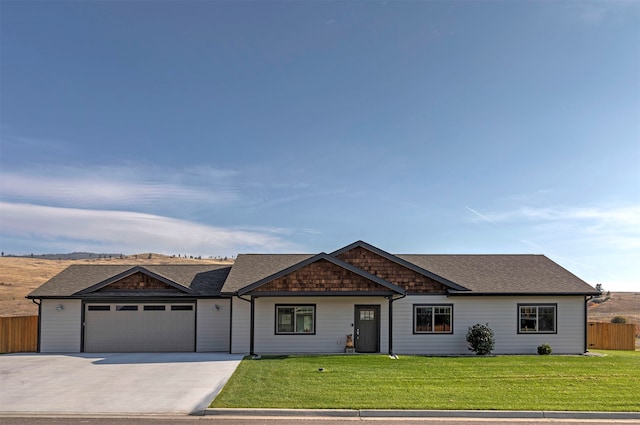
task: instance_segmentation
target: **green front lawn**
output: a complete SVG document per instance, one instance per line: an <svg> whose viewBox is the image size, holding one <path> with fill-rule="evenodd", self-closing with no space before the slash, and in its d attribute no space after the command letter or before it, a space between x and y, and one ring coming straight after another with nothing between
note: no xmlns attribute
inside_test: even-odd
<svg viewBox="0 0 640 425"><path fill-rule="evenodd" d="M600 351L605 357L568 356L427 357L417 356L402 356L396 361L384 355L288 356L266 356L259 360L244 360L211 407L244 408L314 408L347 409L470 409L493 410L566 410L589 411L640 411L640 352Z"/></svg>

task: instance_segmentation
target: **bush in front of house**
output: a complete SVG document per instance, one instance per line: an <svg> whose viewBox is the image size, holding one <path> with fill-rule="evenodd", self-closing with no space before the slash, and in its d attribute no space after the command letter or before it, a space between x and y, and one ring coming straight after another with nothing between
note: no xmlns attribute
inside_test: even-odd
<svg viewBox="0 0 640 425"><path fill-rule="evenodd" d="M469 328L466 336L466 340L469 344L468 349L474 352L478 355L486 355L491 353L495 344L494 332L489 328L488 323L484 325L479 323Z"/></svg>
<svg viewBox="0 0 640 425"><path fill-rule="evenodd" d="M627 324L627 320L626 317L622 316L616 316L611 319L611 323Z"/></svg>
<svg viewBox="0 0 640 425"><path fill-rule="evenodd" d="M537 353L540 355L548 355L552 353L552 351L551 346L547 343L542 343L544 344L540 344L537 348Z"/></svg>

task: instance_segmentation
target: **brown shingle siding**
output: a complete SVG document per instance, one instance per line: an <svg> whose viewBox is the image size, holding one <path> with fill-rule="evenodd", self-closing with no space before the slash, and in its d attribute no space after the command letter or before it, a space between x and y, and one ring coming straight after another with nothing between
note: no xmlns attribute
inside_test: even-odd
<svg viewBox="0 0 640 425"><path fill-rule="evenodd" d="M445 294L447 291L444 285L428 277L407 268L379 255L361 247L356 247L348 251L340 254L338 258L343 261L361 269L380 278L402 287L411 293L422 293Z"/></svg>
<svg viewBox="0 0 640 425"><path fill-rule="evenodd" d="M174 292L180 292L175 288L150 276L140 272L138 272L125 277L102 288L98 292L124 291L135 290L149 290L158 291L158 290Z"/></svg>
<svg viewBox="0 0 640 425"><path fill-rule="evenodd" d="M255 289L256 292L361 292L379 291L387 289L365 278L325 260L319 260L263 285Z"/></svg>

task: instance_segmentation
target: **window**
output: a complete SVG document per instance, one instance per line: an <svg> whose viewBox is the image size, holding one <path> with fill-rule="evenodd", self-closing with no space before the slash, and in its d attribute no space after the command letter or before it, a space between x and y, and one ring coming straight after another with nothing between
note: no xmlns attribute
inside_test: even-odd
<svg viewBox="0 0 640 425"><path fill-rule="evenodd" d="M315 305L276 305L276 334L315 334Z"/></svg>
<svg viewBox="0 0 640 425"><path fill-rule="evenodd" d="M110 311L110 306L108 305L92 305L88 306L88 311Z"/></svg>
<svg viewBox="0 0 640 425"><path fill-rule="evenodd" d="M191 311L193 310L193 306L191 305L172 305L171 308L172 311Z"/></svg>
<svg viewBox="0 0 640 425"><path fill-rule="evenodd" d="M518 304L519 324L518 333L556 333L556 316L557 304L526 305L522 305Z"/></svg>
<svg viewBox="0 0 640 425"><path fill-rule="evenodd" d="M144 307L144 311L163 311L165 310L165 306L163 305L145 305Z"/></svg>
<svg viewBox="0 0 640 425"><path fill-rule="evenodd" d="M414 333L452 333L452 315L453 305L414 305Z"/></svg>
<svg viewBox="0 0 640 425"><path fill-rule="evenodd" d="M116 306L116 308L117 311L136 311L138 310L138 306L136 305L120 305Z"/></svg>
<svg viewBox="0 0 640 425"><path fill-rule="evenodd" d="M375 320L375 310L360 310L360 320L363 321L368 321Z"/></svg>

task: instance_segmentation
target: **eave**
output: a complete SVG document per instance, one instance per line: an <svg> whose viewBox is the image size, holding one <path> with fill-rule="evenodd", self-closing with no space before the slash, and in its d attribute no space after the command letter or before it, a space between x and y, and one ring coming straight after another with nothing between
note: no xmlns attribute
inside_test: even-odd
<svg viewBox="0 0 640 425"><path fill-rule="evenodd" d="M266 297L303 297L344 296L356 296L360 297L365 296L382 296L387 297L398 293L391 291L332 291L310 292L299 291L295 292L289 291L256 291L249 294L251 296L255 298Z"/></svg>
<svg viewBox="0 0 640 425"><path fill-rule="evenodd" d="M450 291L447 296L590 296L599 294L599 292L478 292L466 291L462 292L454 291Z"/></svg>

